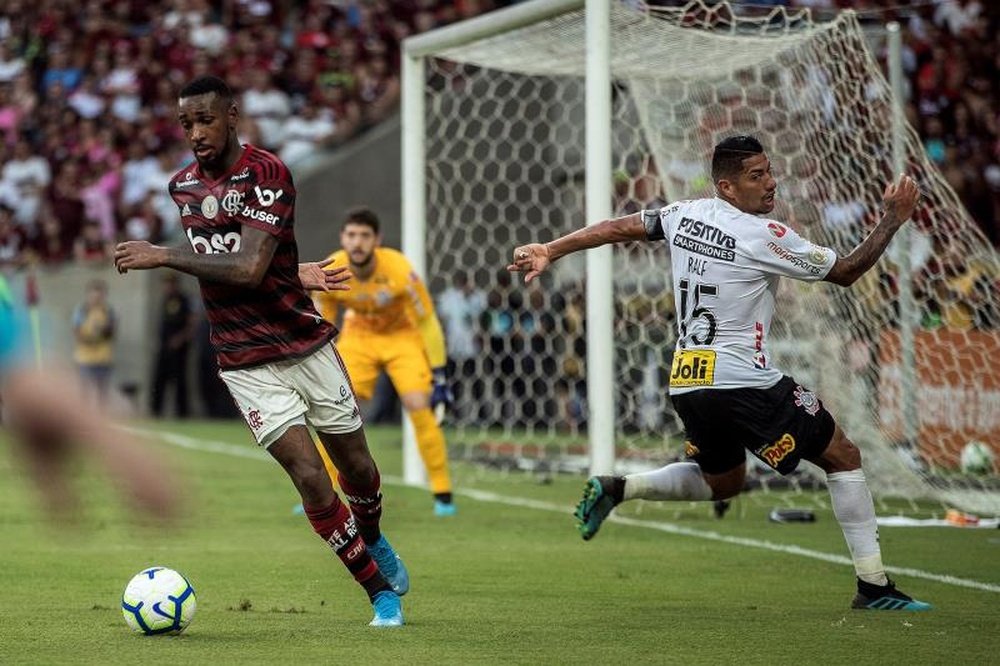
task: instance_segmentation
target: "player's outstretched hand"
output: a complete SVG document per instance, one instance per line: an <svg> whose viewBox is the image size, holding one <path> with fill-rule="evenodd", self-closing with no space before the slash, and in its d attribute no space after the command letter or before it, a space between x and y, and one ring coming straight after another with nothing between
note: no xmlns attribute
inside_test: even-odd
<svg viewBox="0 0 1000 666"><path fill-rule="evenodd" d="M547 269L550 264L548 248L543 244L534 243L515 248L513 255L513 263L507 266L507 270L511 272L521 272L525 273L524 279L525 283L529 283Z"/></svg>
<svg viewBox="0 0 1000 666"><path fill-rule="evenodd" d="M331 267L329 262L311 262L299 264L298 276L305 290L331 291L338 290L350 290L350 285L346 283L353 278L348 266Z"/></svg>
<svg viewBox="0 0 1000 666"><path fill-rule="evenodd" d="M916 208L920 195L916 182L909 176L902 173L898 182L887 185L883 195L883 203L886 214L891 216L900 224L911 218Z"/></svg>
<svg viewBox="0 0 1000 666"><path fill-rule="evenodd" d="M118 272L123 274L130 270L138 270L156 268L163 265L163 256L165 248L151 244L146 241L127 241L118 244L114 251L114 262Z"/></svg>

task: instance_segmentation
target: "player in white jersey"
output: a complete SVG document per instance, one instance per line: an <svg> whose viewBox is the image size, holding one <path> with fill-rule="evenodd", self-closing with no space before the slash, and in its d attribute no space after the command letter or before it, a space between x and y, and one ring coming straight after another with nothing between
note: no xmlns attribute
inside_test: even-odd
<svg viewBox="0 0 1000 666"><path fill-rule="evenodd" d="M855 566L858 590L851 607L881 610L925 610L931 607L898 591L886 575L881 556L873 501L862 470L860 452L841 430L815 394L771 366L767 345L779 276L850 286L877 261L898 229L913 213L920 195L914 181L905 175L884 189L884 213L874 230L850 253L840 258L832 249L811 244L786 225L764 217L774 209L776 185L764 147L753 137L736 135L716 145L711 166L717 194L715 198L675 202L661 209L603 221L544 244L531 244L515 248L510 271L525 273L525 281L530 282L561 256L611 243L646 240L669 242L679 334L670 375L670 397L686 428L688 462L676 462L654 471L626 476L598 476L589 480L575 514L584 540L592 538L613 508L624 500L724 500L739 494L744 486L746 449L781 474L788 474L804 459L825 470L834 513L844 533Z"/></svg>

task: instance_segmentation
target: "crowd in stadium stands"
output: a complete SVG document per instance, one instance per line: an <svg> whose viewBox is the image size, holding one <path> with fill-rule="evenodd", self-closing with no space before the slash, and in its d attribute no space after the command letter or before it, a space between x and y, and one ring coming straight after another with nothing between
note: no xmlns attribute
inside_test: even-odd
<svg viewBox="0 0 1000 666"><path fill-rule="evenodd" d="M406 36L492 9L498 4L490 0L299 0L5 0L0 19L0 271L22 266L31 256L46 264L76 261L108 261L111 245L119 239L164 239L177 234L180 220L166 192L167 179L190 158L175 119L176 90L190 78L207 73L223 76L238 94L243 120L241 138L274 151L290 164L349 139L392 114L399 102L399 44Z"/></svg>

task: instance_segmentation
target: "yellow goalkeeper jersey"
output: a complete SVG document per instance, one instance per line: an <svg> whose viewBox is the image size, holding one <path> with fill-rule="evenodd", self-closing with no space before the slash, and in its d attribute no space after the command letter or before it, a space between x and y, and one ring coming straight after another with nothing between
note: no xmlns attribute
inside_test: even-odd
<svg viewBox="0 0 1000 666"><path fill-rule="evenodd" d="M328 321L335 321L343 308L342 336L367 335L418 334L423 338L430 367L444 366L446 359L443 333L426 286L403 254L395 249L378 247L374 251L375 268L373 274L364 280L355 277L350 283L350 291L315 292L314 296L321 313ZM328 258L333 266L349 266L348 256L340 249Z"/></svg>

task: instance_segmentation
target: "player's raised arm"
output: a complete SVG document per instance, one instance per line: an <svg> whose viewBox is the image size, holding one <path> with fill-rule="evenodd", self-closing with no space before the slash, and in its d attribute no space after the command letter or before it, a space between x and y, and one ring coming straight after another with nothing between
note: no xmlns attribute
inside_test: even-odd
<svg viewBox="0 0 1000 666"><path fill-rule="evenodd" d="M843 286L849 286L874 265L898 230L913 214L919 199L919 191L915 182L908 176L902 174L898 183L890 183L884 191L883 198L885 212L876 227L849 255L838 259L824 280Z"/></svg>
<svg viewBox="0 0 1000 666"><path fill-rule="evenodd" d="M605 220L599 223L582 228L544 244L535 243L515 248L513 256L513 263L507 266L508 271L525 273L525 283L529 282L546 270L550 264L562 257L576 252L602 246L606 244L662 238L662 231L657 235L657 229L648 229L640 212L626 216Z"/></svg>

